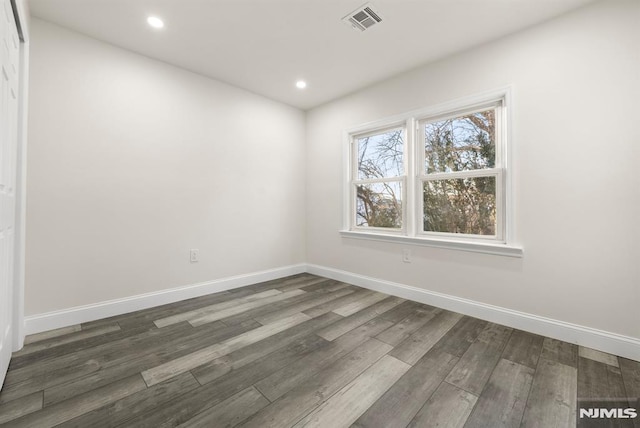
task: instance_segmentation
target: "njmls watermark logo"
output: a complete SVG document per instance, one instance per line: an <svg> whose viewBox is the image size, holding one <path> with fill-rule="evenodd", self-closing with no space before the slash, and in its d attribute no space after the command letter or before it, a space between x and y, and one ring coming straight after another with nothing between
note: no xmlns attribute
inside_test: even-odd
<svg viewBox="0 0 640 428"><path fill-rule="evenodd" d="M581 408L579 412L579 418L617 418L622 419L637 418L638 416L637 410L634 408Z"/></svg>
<svg viewBox="0 0 640 428"><path fill-rule="evenodd" d="M640 400L637 398L621 398L619 399L605 399L601 400L589 399L579 399L577 411L577 424L579 428L631 427L632 428L639 417L640 409L638 405Z"/></svg>

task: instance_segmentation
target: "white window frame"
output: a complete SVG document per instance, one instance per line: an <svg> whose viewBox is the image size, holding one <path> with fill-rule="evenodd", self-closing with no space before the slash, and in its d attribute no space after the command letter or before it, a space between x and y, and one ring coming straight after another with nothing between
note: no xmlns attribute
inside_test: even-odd
<svg viewBox="0 0 640 428"><path fill-rule="evenodd" d="M455 100L358 126L345 131L344 168L344 205L343 228L340 232L342 237L401 243L517 257L523 257L523 247L514 243L515 232L514 223L515 210L512 189L511 155L513 150L513 143L511 139L511 124L512 89L511 86ZM428 180L496 176L496 196L497 214L496 235L489 236L423 231L423 182ZM427 123L485 110L496 108L496 156L495 167L490 169L432 174L425 173L424 127ZM400 127L404 128L404 176L396 179L357 180L357 139ZM393 229L356 226L356 185L369 182L402 181L402 229Z"/></svg>
<svg viewBox="0 0 640 428"><path fill-rule="evenodd" d="M407 169L408 165L407 158L407 131L404 123L396 123L374 129L369 129L367 132L354 134L350 135L350 180L350 201L351 207L349 211L351 216L350 229L358 231L367 231L405 235L407 230L407 210L406 206L407 192ZM387 177L375 179L360 179L357 177L358 173L358 140L369 136L378 135L389 131L398 130L402 130L403 136L403 167L404 175L393 177ZM387 183L385 182L397 182L401 183L401 197L402 215L401 220L402 224L402 228L390 228L357 226L357 209L356 211L357 186L363 184Z"/></svg>
<svg viewBox="0 0 640 428"><path fill-rule="evenodd" d="M444 179L459 179L479 177L495 177L496 183L496 235L462 234L458 233L423 231L422 221L417 233L418 236L452 239L468 240L485 240L506 245L504 220L506 207L504 195L504 176L505 168L503 167L505 150L505 109L503 99L481 105L476 105L470 108L448 112L441 115L418 118L416 129L416 145L415 158L417 162L416 171L419 171L417 177L417 184L419 195L416 195L417 209L421 216L424 211L423 183L429 181L436 181ZM496 150L495 167L490 169L483 169L443 173L432 173L428 174L423 170L426 160L424 146L424 125L438 121L459 117L491 109L495 110L496 128L496 136L495 140Z"/></svg>

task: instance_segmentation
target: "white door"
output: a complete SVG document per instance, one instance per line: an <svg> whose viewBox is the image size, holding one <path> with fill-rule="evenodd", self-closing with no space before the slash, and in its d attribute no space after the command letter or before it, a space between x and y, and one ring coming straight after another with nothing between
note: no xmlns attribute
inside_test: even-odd
<svg viewBox="0 0 640 428"><path fill-rule="evenodd" d="M13 276L16 197L15 197L18 107L18 89L19 39L13 12L10 0L0 0L0 52L1 60L0 77L1 83L0 116L0 387L4 380L12 352L12 308L14 283Z"/></svg>

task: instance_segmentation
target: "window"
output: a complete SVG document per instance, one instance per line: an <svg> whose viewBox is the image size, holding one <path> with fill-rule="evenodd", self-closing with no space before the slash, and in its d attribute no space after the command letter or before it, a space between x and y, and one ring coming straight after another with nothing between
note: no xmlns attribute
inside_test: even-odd
<svg viewBox="0 0 640 428"><path fill-rule="evenodd" d="M357 173L353 181L353 191L356 197L354 226L358 228L402 230L404 222L403 217L404 209L402 203L404 199L402 195L406 184L404 173L404 136L405 132L403 128L392 128L362 135L358 135L354 140L353 148L354 169Z"/></svg>
<svg viewBox="0 0 640 428"><path fill-rule="evenodd" d="M434 119L426 119L419 122L418 154L422 167L419 176L421 194L421 233L439 235L480 238L489 238L501 241L503 237L501 196L502 170L497 154L501 152L502 140L497 122L502 116L501 102L494 105L453 114L447 117Z"/></svg>
<svg viewBox="0 0 640 428"><path fill-rule="evenodd" d="M519 256L523 251L510 242L512 231L511 199L508 193L507 146L507 105L510 90L505 89L493 93L454 102L357 128L348 132L347 190L345 194L345 236L397 241Z"/></svg>

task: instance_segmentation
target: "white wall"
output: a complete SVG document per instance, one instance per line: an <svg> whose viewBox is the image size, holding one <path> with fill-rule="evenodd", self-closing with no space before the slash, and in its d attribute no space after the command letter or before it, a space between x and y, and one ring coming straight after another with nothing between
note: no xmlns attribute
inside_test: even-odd
<svg viewBox="0 0 640 428"><path fill-rule="evenodd" d="M633 337L640 338L640 244L640 187L638 107L640 100L640 1L603 1L529 30L418 69L307 112L307 250L310 263L438 292ZM525 248L522 259L413 246L413 262L405 265L400 258L403 245L341 238L338 232L342 225L342 130L408 111L497 88L514 84L513 124L514 176L516 204L517 241Z"/></svg>
<svg viewBox="0 0 640 428"><path fill-rule="evenodd" d="M31 72L28 163L26 316L304 262L305 254L304 112L247 92L120 49L34 18L31 23ZM189 248L200 249L201 262L189 264Z"/></svg>

